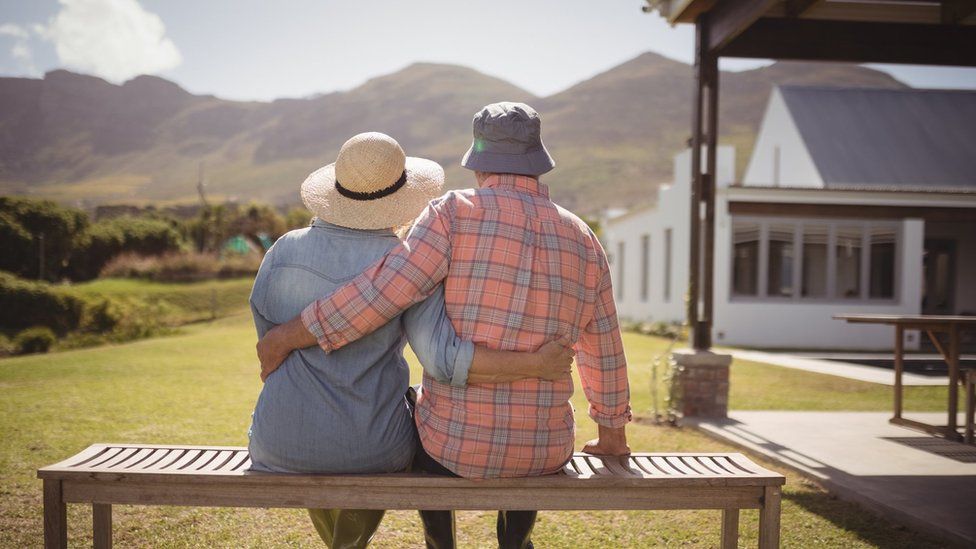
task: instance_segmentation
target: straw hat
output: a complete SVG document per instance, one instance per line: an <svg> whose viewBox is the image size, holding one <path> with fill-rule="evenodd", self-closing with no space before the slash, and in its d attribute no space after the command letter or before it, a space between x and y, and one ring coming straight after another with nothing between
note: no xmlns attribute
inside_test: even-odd
<svg viewBox="0 0 976 549"><path fill-rule="evenodd" d="M302 201L312 213L326 222L357 229L376 229L396 227L410 223L418 216L429 201L440 195L444 182L444 171L437 162L415 157L407 157L399 144L390 136L375 131L355 135L342 146L335 163L322 167L308 176L301 188Z"/></svg>

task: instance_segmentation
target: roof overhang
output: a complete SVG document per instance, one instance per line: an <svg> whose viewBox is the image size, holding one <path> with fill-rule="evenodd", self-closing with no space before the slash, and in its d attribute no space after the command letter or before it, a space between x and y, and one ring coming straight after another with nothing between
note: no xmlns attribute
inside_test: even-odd
<svg viewBox="0 0 976 549"><path fill-rule="evenodd" d="M702 28L705 35L702 41L709 53L717 56L830 61L904 63L939 65L976 66L976 0L648 0L648 11L656 11L673 24L707 22Z"/></svg>

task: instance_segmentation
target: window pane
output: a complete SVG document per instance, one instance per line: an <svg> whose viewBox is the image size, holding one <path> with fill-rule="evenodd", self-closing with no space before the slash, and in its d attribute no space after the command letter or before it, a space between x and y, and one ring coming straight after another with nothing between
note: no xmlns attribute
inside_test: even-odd
<svg viewBox="0 0 976 549"><path fill-rule="evenodd" d="M616 282L617 298L621 300L624 296L625 263L625 242L621 240L618 243L618 248L616 261L618 278Z"/></svg>
<svg viewBox="0 0 976 549"><path fill-rule="evenodd" d="M642 301L648 301L649 283L649 272L650 250L650 235L644 234L641 238L641 289L640 293Z"/></svg>
<svg viewBox="0 0 976 549"><path fill-rule="evenodd" d="M827 265L828 227L820 225L805 225L803 229L802 266L802 280L801 295L805 297L824 297L827 293Z"/></svg>
<svg viewBox="0 0 976 549"><path fill-rule="evenodd" d="M870 276L869 295L873 298L894 298L895 269L895 252L896 232L894 227L871 227L870 232Z"/></svg>
<svg viewBox="0 0 976 549"><path fill-rule="evenodd" d="M733 263L732 270L733 286L732 291L733 295L752 296L757 295L759 244L760 229L757 223L738 222L733 224Z"/></svg>
<svg viewBox="0 0 976 549"><path fill-rule="evenodd" d="M671 281L672 259L672 229L669 228L664 231L665 260L663 282L663 295L665 301L670 301L671 293Z"/></svg>
<svg viewBox="0 0 976 549"><path fill-rule="evenodd" d="M858 227L838 227L836 235L836 295L842 298L859 299L860 295L861 253L862 243L862 229Z"/></svg>
<svg viewBox="0 0 976 549"><path fill-rule="evenodd" d="M769 226L769 257L767 277L767 296L793 296L794 226L785 224L774 224Z"/></svg>

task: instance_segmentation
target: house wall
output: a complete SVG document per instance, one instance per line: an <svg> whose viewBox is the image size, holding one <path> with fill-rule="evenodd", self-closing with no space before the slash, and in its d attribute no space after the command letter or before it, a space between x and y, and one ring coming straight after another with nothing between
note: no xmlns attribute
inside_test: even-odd
<svg viewBox="0 0 976 549"><path fill-rule="evenodd" d="M775 87L771 93L753 152L743 179L743 185L779 186L790 187L824 187L823 180L812 159L779 90Z"/></svg>
<svg viewBox="0 0 976 549"><path fill-rule="evenodd" d="M612 255L611 268L619 317L626 320L680 322L685 319L685 298L688 280L688 221L690 213L690 150L685 150L674 158L674 183L659 189L656 206L632 212L603 222L603 244L608 253ZM735 152L733 147L723 146L717 150L717 185L725 187L735 180ZM645 301L641 295L641 235L650 235L649 293ZM670 228L671 235L670 292L665 293L666 235ZM624 273L620 272L619 245L624 242L625 256L623 263Z"/></svg>
<svg viewBox="0 0 976 549"><path fill-rule="evenodd" d="M924 228L922 220L904 220L900 222L896 299L888 303L848 302L833 300L803 300L787 298L739 298L731 296L731 218L728 214L728 197L720 194L718 198L716 222L714 307L715 315L713 338L716 345L770 348L874 350L888 350L892 348L893 328L884 326L856 325L833 319L833 315L847 313L919 314L921 301L922 251ZM906 349L918 348L918 333L908 333L905 338Z"/></svg>

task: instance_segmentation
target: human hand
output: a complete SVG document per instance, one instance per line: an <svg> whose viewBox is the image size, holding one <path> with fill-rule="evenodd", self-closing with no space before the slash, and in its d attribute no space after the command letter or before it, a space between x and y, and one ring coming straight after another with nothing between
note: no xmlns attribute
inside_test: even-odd
<svg viewBox="0 0 976 549"><path fill-rule="evenodd" d="M283 344L283 336L279 325L266 333L258 342L256 346L257 353L260 363L261 370L260 375L262 382L265 382L270 375L276 370L292 350Z"/></svg>
<svg viewBox="0 0 976 549"><path fill-rule="evenodd" d="M545 344L535 353L537 360L535 371L536 377L552 381L562 379L571 375L571 366L576 353L572 346L572 342L566 335L561 335L556 339Z"/></svg>
<svg viewBox="0 0 976 549"><path fill-rule="evenodd" d="M599 438L591 440L584 445L582 451L589 454L594 455L622 456L631 454L626 438L625 427L615 428L607 427L599 425Z"/></svg>
<svg viewBox="0 0 976 549"><path fill-rule="evenodd" d="M307 347L315 343L315 339L304 326L299 316L289 321L277 326L268 331L257 343L256 348L261 367L261 379L263 383L274 372L293 350Z"/></svg>

